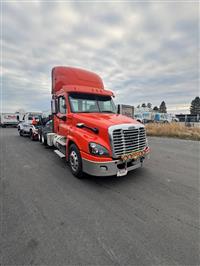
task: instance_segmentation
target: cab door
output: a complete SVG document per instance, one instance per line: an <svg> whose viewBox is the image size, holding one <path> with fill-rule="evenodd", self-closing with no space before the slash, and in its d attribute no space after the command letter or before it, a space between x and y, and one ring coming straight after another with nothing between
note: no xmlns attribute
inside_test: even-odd
<svg viewBox="0 0 200 266"><path fill-rule="evenodd" d="M68 131L67 110L66 99L64 95L60 96L58 98L57 104L58 102L58 111L57 116L58 120L57 127L57 132L59 135L66 136L67 138Z"/></svg>

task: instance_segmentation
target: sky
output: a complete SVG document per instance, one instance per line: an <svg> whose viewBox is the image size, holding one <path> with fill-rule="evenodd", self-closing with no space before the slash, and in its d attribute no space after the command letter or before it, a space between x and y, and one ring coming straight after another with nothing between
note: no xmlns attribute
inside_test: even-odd
<svg viewBox="0 0 200 266"><path fill-rule="evenodd" d="M72 1L21 1L3 0L1 6L1 112L14 112L22 108L28 111L50 110L51 93L51 69L55 66L70 66L82 68L95 72L102 77L105 87L115 93L115 102L137 106L139 104L151 102L154 106L159 106L161 101L165 101L169 112L176 113L187 113L191 102L199 93L199 6L198 1L106 1Z"/></svg>

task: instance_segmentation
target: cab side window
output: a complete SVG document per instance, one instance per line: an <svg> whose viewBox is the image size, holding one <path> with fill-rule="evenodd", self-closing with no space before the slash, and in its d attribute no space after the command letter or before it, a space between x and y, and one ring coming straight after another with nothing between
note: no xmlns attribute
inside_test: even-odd
<svg viewBox="0 0 200 266"><path fill-rule="evenodd" d="M58 111L63 114L66 114L66 102L65 97L62 96L58 98Z"/></svg>

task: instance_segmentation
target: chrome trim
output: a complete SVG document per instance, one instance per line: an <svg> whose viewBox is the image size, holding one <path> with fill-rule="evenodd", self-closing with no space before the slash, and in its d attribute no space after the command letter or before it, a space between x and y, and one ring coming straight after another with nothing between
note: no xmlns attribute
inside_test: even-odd
<svg viewBox="0 0 200 266"><path fill-rule="evenodd" d="M92 163L99 164L105 164L110 163L117 162L117 163L121 161L122 160L116 160L112 161L114 160L110 161L94 161L86 159L82 159L84 160Z"/></svg>
<svg viewBox="0 0 200 266"><path fill-rule="evenodd" d="M109 126L108 131L110 142L112 153L112 157L115 158L119 158L121 155L126 154L130 152L130 153L137 150L142 146L142 150L145 147L147 142L145 129L144 125L140 124L118 124L120 125ZM140 138L139 137L139 132L125 132L123 131L130 130L130 131L135 129L139 130L140 128L144 129L144 133L142 134ZM121 132L115 132L115 145L114 142L114 138L113 134L115 130L119 130ZM136 139L137 139L136 143L132 142L132 141ZM126 147L131 143L131 147ZM117 139L118 136L118 141Z"/></svg>
<svg viewBox="0 0 200 266"><path fill-rule="evenodd" d="M98 162L89 160L82 158L82 162L83 172L94 176L112 176L117 175L117 174L119 170L118 165L123 164L125 164L120 160L116 160L105 162ZM134 164L130 166L126 168L127 167L123 167L127 169L127 172L133 170L137 168L142 167L143 163L139 159L133 163Z"/></svg>

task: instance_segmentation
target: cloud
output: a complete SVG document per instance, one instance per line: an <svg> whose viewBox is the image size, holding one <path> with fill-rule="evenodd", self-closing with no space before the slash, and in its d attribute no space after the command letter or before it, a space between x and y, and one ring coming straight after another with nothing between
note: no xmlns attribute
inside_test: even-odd
<svg viewBox="0 0 200 266"><path fill-rule="evenodd" d="M114 3L64 2L44 2L40 1L28 2L9 1L8 3L3 2L2 47L3 54L2 101L2 111L14 111L19 108L43 110L49 110L51 94L51 69L56 65L65 65L85 68L100 74L104 81L106 87L116 92L116 102L136 105L146 102L151 102L155 105L159 105L161 101L165 100L170 110L185 110L189 105L191 101L198 93L198 50L199 46L198 39L198 3L193 2L155 3L157 2L127 3L120 2Z"/></svg>

